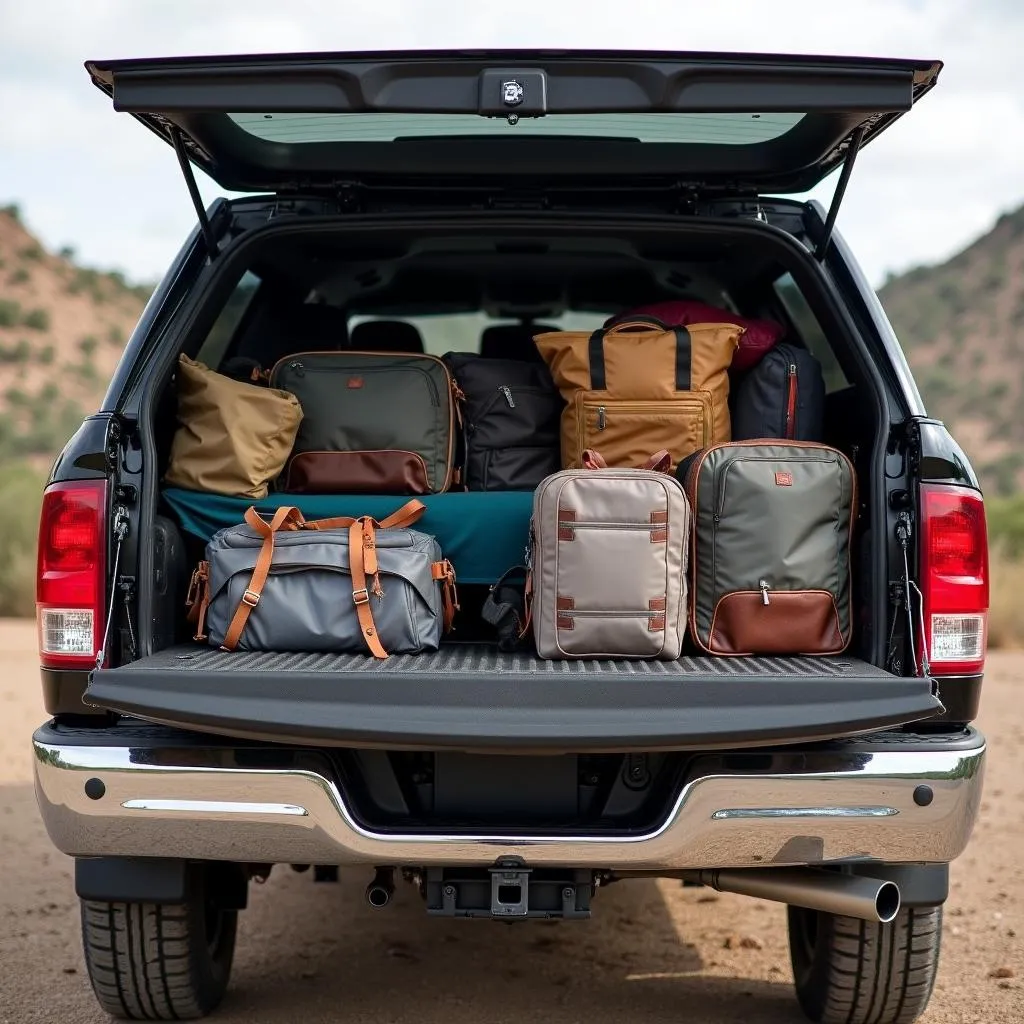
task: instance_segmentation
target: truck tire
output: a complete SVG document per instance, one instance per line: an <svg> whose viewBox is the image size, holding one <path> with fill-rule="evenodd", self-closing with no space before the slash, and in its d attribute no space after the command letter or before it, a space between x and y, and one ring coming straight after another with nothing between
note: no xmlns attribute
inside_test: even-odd
<svg viewBox="0 0 1024 1024"><path fill-rule="evenodd" d="M229 979L234 952L238 911L221 909L203 898L201 886L193 899L183 904L128 903L81 900L81 913L85 961L93 990L102 1008L113 1017L132 1020L168 1020L197 1019L210 1013L221 1001Z"/></svg>
<svg viewBox="0 0 1024 1024"><path fill-rule="evenodd" d="M889 925L790 906L788 912L790 953L798 1000L806 1016L817 1024L911 1024L924 1012L930 999L939 961L943 907L904 907Z"/></svg>

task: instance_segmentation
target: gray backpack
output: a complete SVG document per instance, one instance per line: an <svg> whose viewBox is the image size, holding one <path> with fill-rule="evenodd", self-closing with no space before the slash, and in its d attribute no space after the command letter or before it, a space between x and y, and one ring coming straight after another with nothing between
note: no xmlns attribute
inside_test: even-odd
<svg viewBox="0 0 1024 1024"><path fill-rule="evenodd" d="M532 615L534 640L539 656L550 659L611 657L673 660L680 656L686 626L687 572L691 515L683 488L674 477L654 469L608 469L599 455L588 450L584 455L584 469L562 471L546 478L535 492L532 526ZM666 451L652 457L647 466L668 469L671 457Z"/></svg>
<svg viewBox="0 0 1024 1024"><path fill-rule="evenodd" d="M856 505L856 484L852 464L840 451L821 444L764 440L715 445L694 456L691 466L682 468L694 516L691 599L691 632L696 643L707 653L719 655L821 655L842 653L851 639L850 548Z"/></svg>
<svg viewBox="0 0 1024 1024"><path fill-rule="evenodd" d="M368 517L305 521L296 507L280 507L269 522L250 507L244 524L218 531L207 545L206 557L194 574L188 600L197 640L204 640L225 650L367 652L377 657L437 649L457 607L453 570L432 536L404 527L423 515L423 504L413 500L379 523Z"/></svg>

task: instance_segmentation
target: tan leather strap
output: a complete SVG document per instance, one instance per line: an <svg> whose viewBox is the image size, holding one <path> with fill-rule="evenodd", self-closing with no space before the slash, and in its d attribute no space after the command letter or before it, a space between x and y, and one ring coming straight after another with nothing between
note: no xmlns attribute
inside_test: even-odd
<svg viewBox="0 0 1024 1024"><path fill-rule="evenodd" d="M657 472L668 472L671 465L671 455L668 450L662 449L651 455L640 468ZM597 450L588 448L583 451L581 460L583 469L593 470L609 468L605 459Z"/></svg>
<svg viewBox="0 0 1024 1024"><path fill-rule="evenodd" d="M445 634L451 631L455 613L460 609L457 596L455 571L451 563L446 559L439 562L432 563L431 567L433 579L441 583L443 607L443 625Z"/></svg>
<svg viewBox="0 0 1024 1024"><path fill-rule="evenodd" d="M644 464L642 468L646 470L665 473L669 471L671 464L671 455L668 450L663 449L652 454Z"/></svg>
<svg viewBox="0 0 1024 1024"><path fill-rule="evenodd" d="M370 605L370 590L368 586L368 574L373 577L373 592L378 596L382 596L379 578L374 535L374 521L366 516L353 522L349 527L349 552L354 602L362 636L371 654L380 659L386 659L388 655L378 636Z"/></svg>
<svg viewBox="0 0 1024 1024"><path fill-rule="evenodd" d="M258 604L272 564L275 534L287 524L292 529L303 522L301 514L296 507L283 506L278 508L269 523L257 513L255 507L250 507L245 514L245 521L257 532L262 534L264 539L252 575L226 632L221 649L231 651L236 648L249 617Z"/></svg>
<svg viewBox="0 0 1024 1024"><path fill-rule="evenodd" d="M620 323L616 323L605 329L605 336L608 336L629 330L638 328L644 331L664 331L672 329L652 318L647 320L640 319L624 321Z"/></svg>
<svg viewBox="0 0 1024 1024"><path fill-rule="evenodd" d="M426 504L414 498L375 524L380 528L398 528L410 526L421 518L426 510ZM343 516L303 522L301 529L318 530L325 530L351 527L352 523L357 521L357 517Z"/></svg>
<svg viewBox="0 0 1024 1024"><path fill-rule="evenodd" d="M206 641L206 635L204 631L206 615L209 602L209 563L201 560L192 576L186 598L186 605L188 609L186 618L188 622L196 625L194 639L198 641Z"/></svg>

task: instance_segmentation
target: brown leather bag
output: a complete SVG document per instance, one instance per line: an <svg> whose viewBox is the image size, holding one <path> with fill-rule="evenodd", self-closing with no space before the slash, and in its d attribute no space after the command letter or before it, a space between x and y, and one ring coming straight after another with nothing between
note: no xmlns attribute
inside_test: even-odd
<svg viewBox="0 0 1024 1024"><path fill-rule="evenodd" d="M618 324L592 332L554 332L538 335L534 340L567 404L561 423L562 464L566 468L581 468L584 449L598 447L611 467L635 467L641 465L652 450L665 448L671 454L672 470L684 457L706 446L730 439L728 368L744 328L729 324L700 324L670 329L652 319Z"/></svg>

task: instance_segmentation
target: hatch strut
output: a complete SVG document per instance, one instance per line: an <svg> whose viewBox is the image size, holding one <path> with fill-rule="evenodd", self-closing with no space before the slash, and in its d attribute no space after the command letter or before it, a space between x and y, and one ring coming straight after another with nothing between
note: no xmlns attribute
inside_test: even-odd
<svg viewBox="0 0 1024 1024"><path fill-rule="evenodd" d="M866 126L862 124L851 135L841 172L826 219L823 236L816 249L815 256L819 261L824 260L829 246L838 212L850 178L855 160L866 131Z"/></svg>
<svg viewBox="0 0 1024 1024"><path fill-rule="evenodd" d="M219 251L211 227L184 144L180 128L171 125L170 131L171 141L179 162L192 201L198 216L201 232L206 243L211 260L217 257Z"/></svg>

